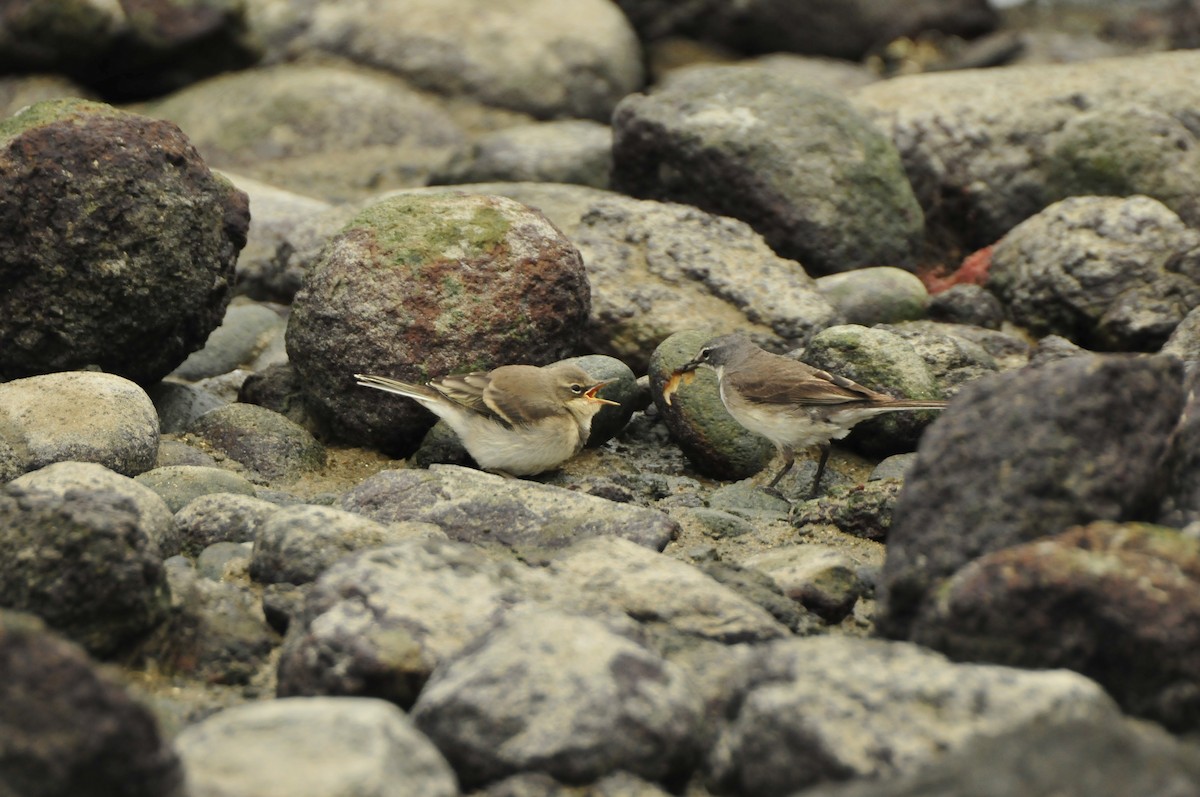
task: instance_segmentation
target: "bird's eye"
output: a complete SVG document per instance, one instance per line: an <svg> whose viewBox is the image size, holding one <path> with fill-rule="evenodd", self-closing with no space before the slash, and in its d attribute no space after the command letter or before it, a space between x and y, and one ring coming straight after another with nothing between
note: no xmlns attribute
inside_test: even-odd
<svg viewBox="0 0 1200 797"><path fill-rule="evenodd" d="M698 358L700 360L707 360L712 352L711 348L705 348L699 353Z"/></svg>
<svg viewBox="0 0 1200 797"><path fill-rule="evenodd" d="M584 387L579 384L572 384L569 388L572 393L576 395L580 395L584 393Z"/></svg>

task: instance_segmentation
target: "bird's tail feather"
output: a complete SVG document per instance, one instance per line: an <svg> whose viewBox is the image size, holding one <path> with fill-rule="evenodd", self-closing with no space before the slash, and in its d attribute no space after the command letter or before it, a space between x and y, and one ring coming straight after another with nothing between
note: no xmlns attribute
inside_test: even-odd
<svg viewBox="0 0 1200 797"><path fill-rule="evenodd" d="M925 400L913 399L911 400L898 400L879 405L879 409L887 411L934 409L944 409L947 405L947 401L943 400Z"/></svg>
<svg viewBox="0 0 1200 797"><path fill-rule="evenodd" d="M437 399L439 394L428 386L418 385L403 382L386 377L373 375L355 374L356 383L360 386L368 387L408 397L418 401L425 402Z"/></svg>

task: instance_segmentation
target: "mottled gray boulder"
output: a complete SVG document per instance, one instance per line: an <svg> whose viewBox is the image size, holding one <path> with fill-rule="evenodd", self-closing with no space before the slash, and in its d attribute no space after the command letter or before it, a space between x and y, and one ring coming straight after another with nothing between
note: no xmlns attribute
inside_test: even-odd
<svg viewBox="0 0 1200 797"><path fill-rule="evenodd" d="M915 772L973 739L989 737L1026 724L1076 719L1097 722L1119 721L1120 712L1098 684L1068 671L1033 672L997 666L953 664L941 655L911 644L851 638L812 637L769 644L760 653L750 687L709 754L710 786L719 793L749 797L781 797L819 783L861 777L876 779Z"/></svg>
<svg viewBox="0 0 1200 797"><path fill-rule="evenodd" d="M394 452L410 453L435 418L415 402L354 385L354 373L379 374L415 383L462 370L483 370L509 363L547 364L573 353L591 306L587 276L577 250L543 215L505 197L445 194L399 195L362 210L328 246L320 263L306 274L304 287L296 296L287 330L288 353L311 403L338 439Z"/></svg>
<svg viewBox="0 0 1200 797"><path fill-rule="evenodd" d="M994 8L983 0L796 0L749 0L732 4L721 0L702 0L682 4L668 0L617 0L643 39L652 40L679 34L713 41L744 52L790 52L825 55L859 62L868 52L901 37L932 31L970 37L990 31L1000 21Z"/></svg>
<svg viewBox="0 0 1200 797"><path fill-rule="evenodd" d="M1058 334L1092 350L1147 351L1158 350L1187 313L1200 302L1200 234L1186 225L1166 206L1148 197L1136 196L1127 198L1075 197L1058 202L1018 225L994 246L987 287L1002 300L1010 317L1036 335Z"/></svg>
<svg viewBox="0 0 1200 797"><path fill-rule="evenodd" d="M166 571L172 599L172 608L169 618L138 647L138 655L142 661L152 662L157 671L207 684L247 685L260 675L280 643L277 633L267 624L259 597L248 588L229 581L219 581L204 577L190 567L168 567Z"/></svg>
<svg viewBox="0 0 1200 797"><path fill-rule="evenodd" d="M60 462L25 474L9 483L24 493L67 499L70 495L81 492L106 496L114 502L127 501L136 514L139 524L163 558L175 555L181 551L182 537L175 525L170 508L157 493L135 480L114 472L98 464L79 462Z"/></svg>
<svg viewBox="0 0 1200 797"><path fill-rule="evenodd" d="M514 612L492 632L434 673L412 710L413 721L447 757L465 788L476 787L521 771L541 771L567 782L588 782L618 769L677 786L684 782L699 759L702 706L699 696L683 671L637 643L618 634L593 619L543 609Z"/></svg>
<svg viewBox="0 0 1200 797"><path fill-rule="evenodd" d="M180 124L211 165L330 202L360 199L385 189L423 184L430 171L442 162L465 141L463 131L444 109L405 82L388 75L329 65L282 65L230 73L199 82L147 106L147 112Z"/></svg>
<svg viewBox="0 0 1200 797"><path fill-rule="evenodd" d="M675 633L733 644L743 642L757 642L789 636L789 630L760 606L691 565L619 538L597 538L578 542L553 560L550 567L551 574L566 580L601 601L608 601L632 617L643 618L647 623L664 625Z"/></svg>
<svg viewBox="0 0 1200 797"><path fill-rule="evenodd" d="M159 419L149 395L135 384L116 375L93 372L64 372L13 380L0 384L0 481L7 481L25 472L63 461L95 462L121 474L132 476L153 467L159 444Z"/></svg>
<svg viewBox="0 0 1200 797"><path fill-rule="evenodd" d="M0 610L0 722L0 792L25 797L54 797L67 794L82 797L106 797L117 794L133 797L182 797L184 775L170 742L162 736L152 713L133 699L111 674L101 671L80 648L47 631L41 623L28 615Z"/></svg>
<svg viewBox="0 0 1200 797"><path fill-rule="evenodd" d="M999 374L965 387L926 433L894 512L882 582L877 627L885 634L903 638L941 582L980 555L1063 531L1071 526L1100 519L1121 519L1153 516L1164 485L1163 462L1184 401L1179 361L1163 356L1089 355L1057 360L1036 368Z"/></svg>
<svg viewBox="0 0 1200 797"><path fill-rule="evenodd" d="M821 786L804 792L804 797L1018 797L1034 794L1067 797L1127 797L1135 794L1186 797L1200 793L1200 757L1194 748L1151 724L1113 718L1101 723L1086 720L1032 721L994 736L978 736L915 773L893 778Z"/></svg>
<svg viewBox="0 0 1200 797"><path fill-rule="evenodd" d="M924 318L930 298L925 286L916 275L895 267L882 266L857 269L818 278L815 283L821 293L840 314L846 323L868 326Z"/></svg>
<svg viewBox="0 0 1200 797"><path fill-rule="evenodd" d="M741 562L742 566L766 573L779 587L784 594L803 605L829 623L838 623L850 613L864 591L864 585L858 573L860 564L838 547L818 544L799 545L786 545L745 558Z"/></svg>
<svg viewBox="0 0 1200 797"><path fill-rule="evenodd" d="M803 532L808 526L819 525L833 526L840 532L874 541L885 542L891 525L895 504L902 486L900 478L879 477L878 473L887 462L911 455L904 454L891 456L872 472L872 480L864 484L846 485L835 485L828 488L817 498L796 506L788 515L789 521ZM911 467L910 463L904 466L904 471Z"/></svg>
<svg viewBox="0 0 1200 797"><path fill-rule="evenodd" d="M678 532L678 524L661 511L611 501L527 480L509 479L460 466L438 465L428 470L386 470L366 479L343 494L340 507L384 523L420 521L437 525L452 539L487 547L515 551L530 562L542 560L582 537L618 536L654 550L662 550Z"/></svg>
<svg viewBox="0 0 1200 797"><path fill-rule="evenodd" d="M447 163L430 175L428 185L449 185L480 182L540 182L576 184L601 188L608 188L612 158L612 131L606 124L582 119L570 119L503 128L480 136L454 153Z"/></svg>
<svg viewBox="0 0 1200 797"><path fill-rule="evenodd" d="M0 235L7 243L0 252L0 281L8 287L0 297L0 379L96 366L142 384L152 384L175 368L219 323L229 299L237 253L245 245L249 214L245 195L211 172L177 126L87 101L65 100L40 103L0 124L0 204L15 211L0 218ZM60 168L44 169L46 162L56 162Z"/></svg>
<svg viewBox="0 0 1200 797"><path fill-rule="evenodd" d="M279 661L278 695L351 695L380 697L409 708L432 671L492 627L517 604L532 600L548 600L553 593L546 574L520 564L493 560L471 546L440 540L416 540L349 555L326 570L309 591L302 612L292 619Z"/></svg>
<svg viewBox="0 0 1200 797"><path fill-rule="evenodd" d="M999 371L1006 365L1013 366L1014 362L1006 362L989 351L986 339L977 334L973 328L966 325L932 321L912 321L878 325L877 330L899 336L924 360L931 374L945 396L954 396L963 385ZM1019 365L1025 365L1024 358L1019 358ZM1028 347L1024 341L1019 341L1022 347Z"/></svg>
<svg viewBox="0 0 1200 797"><path fill-rule="evenodd" d="M927 363L909 342L900 336L880 328L870 328L859 325L843 325L828 328L815 335L804 352L803 360L810 365L853 380L868 387L902 398L913 399L938 399L942 397L941 389ZM924 430L937 416L937 411L906 411L890 413L859 423L845 440L846 445L878 458L914 448Z"/></svg>
<svg viewBox="0 0 1200 797"><path fill-rule="evenodd" d="M771 461L776 449L766 438L750 433L730 416L721 401L715 374L707 369L699 370L690 382L680 385L669 406L662 398L663 390L675 368L689 361L712 336L708 330L679 331L666 339L654 350L649 369L651 391L655 404L673 438L690 462L702 474L721 479L746 478L760 471Z"/></svg>
<svg viewBox="0 0 1200 797"><path fill-rule="evenodd" d="M249 573L255 580L264 583L286 582L298 585L314 580L333 563L352 552L394 544L403 540L442 535L438 527L428 523L410 522L382 524L361 515L330 507L314 505L299 505L277 509L256 528Z"/></svg>
<svg viewBox="0 0 1200 797"><path fill-rule="evenodd" d="M496 782L477 793L483 797L667 797L670 793L658 786L630 773L619 771L581 787L565 784L544 773L538 772L520 773Z"/></svg>
<svg viewBox="0 0 1200 797"><path fill-rule="evenodd" d="M212 410L197 418L188 428L188 433L243 466L254 476L278 482L293 481L308 472L318 470L326 464L326 448L307 430L277 412L257 405L235 402Z"/></svg>
<svg viewBox="0 0 1200 797"><path fill-rule="evenodd" d="M1200 87L1189 77L1200 64L1200 52L1180 51L1128 57L1088 60L1084 63L1022 66L907 76L866 86L852 95L855 105L870 116L895 142L933 235L944 236L969 251L991 244L1018 224L1059 199L1078 194L1146 194L1162 201L1194 225L1198 188L1186 177L1197 169L1197 135L1186 119L1200 100Z"/></svg>
<svg viewBox="0 0 1200 797"><path fill-rule="evenodd" d="M1175 732L1189 732L1200 727L1200 541L1182 536L1176 530L1144 524L1097 522L1052 537L992 552L967 564L951 578L928 609L913 625L912 639L961 661L983 661L1035 669L1069 668L1099 682L1129 714L1155 720Z"/></svg>
<svg viewBox="0 0 1200 797"><path fill-rule="evenodd" d="M253 497L255 493L254 485L245 478L231 471L219 467L195 465L175 465L155 468L139 475L136 480L153 490L165 501L172 512L178 512L194 500L204 495L232 493Z"/></svg>
<svg viewBox="0 0 1200 797"><path fill-rule="evenodd" d="M781 256L793 258L815 273L839 272L869 265L912 266L915 247L923 232L923 214L909 185L894 145L844 100L815 91L782 75L753 66L727 66L695 71L655 93L629 95L613 112L613 187L639 197L683 202L749 222Z"/></svg>
<svg viewBox="0 0 1200 797"><path fill-rule="evenodd" d="M456 797L459 793L453 773L445 760L400 709L384 701L364 698L294 698L259 702L225 709L185 729L176 740L176 748L188 774L188 784L194 793L222 797L248 797L252 795L287 794L296 797L327 797L336 793L364 797Z"/></svg>
<svg viewBox="0 0 1200 797"><path fill-rule="evenodd" d="M1004 308L995 295L980 285L959 283L931 296L927 309L929 318L935 321L949 323L967 324L995 330L999 330L1004 320Z"/></svg>
<svg viewBox="0 0 1200 797"><path fill-rule="evenodd" d="M551 0L487 2L476 0L395 0L383 4L372 0L345 0L334 5L293 4L286 14L264 15L259 34L266 38L272 60L314 49L396 74L417 87L442 95L468 97L486 104L519 111L541 118L578 117L607 121L616 100L641 87L643 78L642 57L636 37L623 13L606 0Z"/></svg>
<svg viewBox="0 0 1200 797"><path fill-rule="evenodd" d="M66 73L110 98L125 100L160 95L213 73L250 66L261 56L259 45L247 27L247 5L243 0L153 0L132 6L100 0L68 0L46 4L34 1L10 3L0 24L0 68L5 71Z"/></svg>
<svg viewBox="0 0 1200 797"><path fill-rule="evenodd" d="M9 484L0 489L0 554L0 607L30 612L98 657L116 655L129 643L159 625L167 616L169 596L160 553L147 528L148 523L134 499L113 490L68 489L63 495Z"/></svg>

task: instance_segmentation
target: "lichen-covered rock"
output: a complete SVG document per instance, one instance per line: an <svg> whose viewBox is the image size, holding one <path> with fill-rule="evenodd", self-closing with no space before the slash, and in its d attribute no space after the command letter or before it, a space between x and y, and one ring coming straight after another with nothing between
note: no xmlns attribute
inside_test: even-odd
<svg viewBox="0 0 1200 797"><path fill-rule="evenodd" d="M0 280L7 287L0 297L0 380L94 366L142 384L154 383L179 365L219 325L229 300L237 253L245 245L249 214L246 196L212 173L177 126L81 99L40 103L0 123L0 219Z"/></svg>
<svg viewBox="0 0 1200 797"><path fill-rule="evenodd" d="M682 202L746 221L778 252L818 274L878 265L913 266L916 245L923 231L923 216L893 144L844 100L803 87L784 75L752 66L727 66L694 71L653 94L633 94L621 101L613 115L613 187L639 197Z"/></svg>
<svg viewBox="0 0 1200 797"><path fill-rule="evenodd" d="M590 311L589 284L578 251L543 215L508 198L441 193L399 195L363 209L327 246L323 259L307 273L303 289L297 294L287 330L287 349L313 408L340 440L409 454L435 417L412 401L354 385L355 373L379 374L415 383L454 372L483 370L514 363L545 365L573 353Z"/></svg>

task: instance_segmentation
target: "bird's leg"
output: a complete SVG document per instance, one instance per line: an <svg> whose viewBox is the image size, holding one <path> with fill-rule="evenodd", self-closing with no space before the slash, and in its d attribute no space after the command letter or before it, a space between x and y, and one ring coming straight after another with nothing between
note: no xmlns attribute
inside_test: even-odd
<svg viewBox="0 0 1200 797"><path fill-rule="evenodd" d="M783 467L763 489L770 494L783 498L782 494L775 487L785 475L790 471L794 464L795 458L794 450L788 449L781 449L781 453L785 456L785 462Z"/></svg>
<svg viewBox="0 0 1200 797"><path fill-rule="evenodd" d="M809 498L816 498L818 494L819 486L822 477L830 454L830 445L827 443L820 447L820 455L810 493Z"/></svg>

